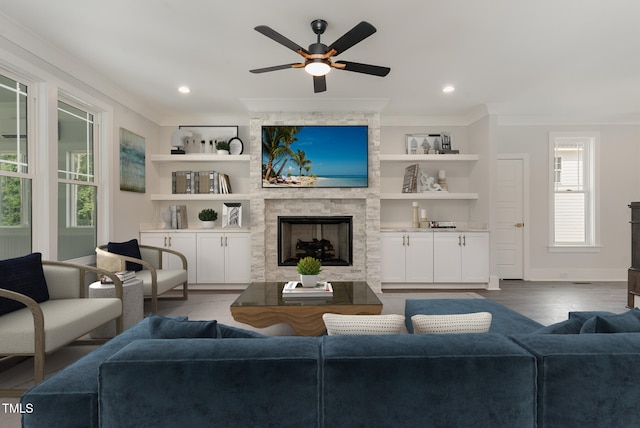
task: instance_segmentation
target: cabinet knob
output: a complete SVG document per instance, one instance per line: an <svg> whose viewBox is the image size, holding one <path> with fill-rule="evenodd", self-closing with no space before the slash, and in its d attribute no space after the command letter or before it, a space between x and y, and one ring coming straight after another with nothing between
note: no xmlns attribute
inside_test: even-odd
<svg viewBox="0 0 640 428"><path fill-rule="evenodd" d="M407 246L410 246L410 237L411 236L407 235Z"/></svg>
<svg viewBox="0 0 640 428"><path fill-rule="evenodd" d="M403 239L402 244L404 246L406 246L406 235L403 235Z"/></svg>
<svg viewBox="0 0 640 428"><path fill-rule="evenodd" d="M517 228L521 228L524 227L524 223L516 223L514 226Z"/></svg>

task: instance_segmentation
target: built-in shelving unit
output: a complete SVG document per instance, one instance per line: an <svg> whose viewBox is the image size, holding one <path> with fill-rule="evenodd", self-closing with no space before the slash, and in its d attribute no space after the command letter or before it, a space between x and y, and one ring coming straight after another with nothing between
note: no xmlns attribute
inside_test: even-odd
<svg viewBox="0 0 640 428"><path fill-rule="evenodd" d="M216 194L212 193L200 194L183 194L161 193L153 193L149 196L151 201L250 201L250 196L248 192L248 176L249 172L250 155L191 154L177 155L152 154L150 158L152 162L163 166L174 165L183 168L187 165L193 165L188 168L192 170L201 169L218 169L225 165L231 168L234 171L225 171L234 182L233 186L234 190L239 188L240 192L225 194ZM170 177L171 171L165 169L164 176ZM170 182L162 187L170 190ZM203 163L209 163L210 165L202 166Z"/></svg>
<svg viewBox="0 0 640 428"><path fill-rule="evenodd" d="M457 163L472 163L479 160L478 154L417 154L413 155L405 154L381 154L380 157L381 166L385 164L403 164L400 166L406 166L417 163L422 164L438 164L442 163L446 164ZM418 199L431 200L474 200L479 198L478 193L468 192L443 192L439 191L415 193L387 192L383 191L380 196L381 200L414 200ZM393 187L401 188L399 184Z"/></svg>
<svg viewBox="0 0 640 428"><path fill-rule="evenodd" d="M418 154L414 155L404 154L380 154L380 162L404 162L408 163L425 162L470 162L479 160L479 156L475 154Z"/></svg>
<svg viewBox="0 0 640 428"><path fill-rule="evenodd" d="M173 155L152 154L150 158L152 162L170 162L172 163L181 162L244 162L249 163L250 159L250 155L229 155L207 154L195 154Z"/></svg>

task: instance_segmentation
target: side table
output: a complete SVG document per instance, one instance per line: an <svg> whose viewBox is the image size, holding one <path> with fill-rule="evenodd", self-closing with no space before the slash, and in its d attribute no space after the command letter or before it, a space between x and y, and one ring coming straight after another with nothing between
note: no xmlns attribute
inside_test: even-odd
<svg viewBox="0 0 640 428"><path fill-rule="evenodd" d="M133 279L123 282L123 328L127 329L143 319L144 305L144 298L143 281L139 279ZM113 284L103 283L97 281L89 284L89 298L115 297L115 288ZM111 338L116 335L116 321L114 320L96 329L89 334L93 339Z"/></svg>

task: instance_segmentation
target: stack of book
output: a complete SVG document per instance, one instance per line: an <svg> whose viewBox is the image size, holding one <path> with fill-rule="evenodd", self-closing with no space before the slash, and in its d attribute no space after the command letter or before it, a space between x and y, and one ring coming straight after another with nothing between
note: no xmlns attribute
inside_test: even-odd
<svg viewBox="0 0 640 428"><path fill-rule="evenodd" d="M123 282L123 283L132 279L136 279L136 275L134 271L121 271L113 273ZM101 276L100 281L102 283L113 283L113 281L110 277L106 276Z"/></svg>
<svg viewBox="0 0 640 428"><path fill-rule="evenodd" d="M174 171L172 174L172 194L230 194L232 191L229 176L223 173L215 171Z"/></svg>
<svg viewBox="0 0 640 428"><path fill-rule="evenodd" d="M187 209L186 205L170 205L171 217L171 229L188 229L187 213Z"/></svg>
<svg viewBox="0 0 640 428"><path fill-rule="evenodd" d="M306 298L325 299L329 299L333 297L333 286L328 282L320 282L314 287L303 287L301 283L296 281L290 281L284 285L282 294L284 299L293 298L293 299Z"/></svg>

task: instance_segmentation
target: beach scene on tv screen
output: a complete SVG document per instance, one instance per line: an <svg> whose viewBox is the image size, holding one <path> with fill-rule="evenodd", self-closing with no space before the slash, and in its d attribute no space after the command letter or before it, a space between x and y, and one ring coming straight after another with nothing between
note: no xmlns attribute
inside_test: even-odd
<svg viewBox="0 0 640 428"><path fill-rule="evenodd" d="M263 187L368 187L368 126L262 126L262 177Z"/></svg>

